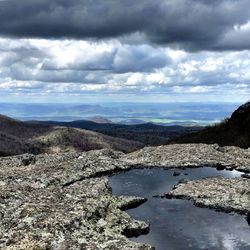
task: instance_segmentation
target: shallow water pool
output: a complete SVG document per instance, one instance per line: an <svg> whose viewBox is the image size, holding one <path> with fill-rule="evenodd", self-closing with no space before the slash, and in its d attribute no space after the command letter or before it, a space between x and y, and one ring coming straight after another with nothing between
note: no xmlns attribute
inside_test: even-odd
<svg viewBox="0 0 250 250"><path fill-rule="evenodd" d="M127 213L136 219L145 221L150 224L150 233L136 238L131 238L132 241L149 244L156 247L157 250L207 249L230 250L250 250L250 228L244 217L236 214L228 214L221 212L217 212L211 209L195 207L191 201L184 200L153 198L156 195L161 195L169 191L180 181L184 179L191 180L217 176L221 176L229 178L239 177L242 173L235 171L222 170L220 171L214 168L205 167L203 168L179 169L172 169L166 170L161 168L145 169L136 169L114 175L109 178L109 183L112 189L114 195L121 195L136 196L148 198L147 202L137 208L128 210Z"/></svg>

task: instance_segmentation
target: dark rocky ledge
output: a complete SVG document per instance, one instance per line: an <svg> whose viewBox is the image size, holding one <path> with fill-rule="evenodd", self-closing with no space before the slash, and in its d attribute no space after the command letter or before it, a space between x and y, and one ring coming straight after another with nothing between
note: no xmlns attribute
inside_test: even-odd
<svg viewBox="0 0 250 250"><path fill-rule="evenodd" d="M130 169L137 166L150 167L197 167L206 165L241 170L245 172L250 172L250 151L232 147L221 148L216 145L192 144L185 145L174 145L146 148L130 154L125 154L108 150L99 150L81 153L69 153L54 155L45 154L36 156L28 155L0 158L0 245L0 249L115 249L152 249L152 247L132 242L125 236L137 235L148 232L149 226L143 222L133 220L124 210L139 205L146 201L142 198L130 197L117 197L113 196L108 183L107 175L113 173ZM186 197L194 200L199 204L218 207L249 214L249 195L250 179L244 177L231 180L221 178L214 178L180 184L170 195Z"/></svg>

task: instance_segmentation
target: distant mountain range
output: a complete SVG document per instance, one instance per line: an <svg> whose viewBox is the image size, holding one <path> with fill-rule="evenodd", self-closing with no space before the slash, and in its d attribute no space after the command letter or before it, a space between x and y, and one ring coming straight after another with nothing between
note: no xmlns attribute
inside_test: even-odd
<svg viewBox="0 0 250 250"><path fill-rule="evenodd" d="M103 120L107 119L106 123L110 122L124 124L133 124L152 123L160 125L208 125L220 121L229 115L240 104L230 103L116 103L94 104L46 104L4 103L0 103L0 114L10 116L23 121L37 120L44 121L48 120L59 121L90 120L100 123L100 120L94 120L99 117Z"/></svg>
<svg viewBox="0 0 250 250"><path fill-rule="evenodd" d="M80 129L61 127L22 121L15 120L5 116L0 116L0 156L15 155L17 154L30 153L36 154L41 153L55 153L67 151L86 151L96 149L109 148L125 152L130 152L142 148L145 144L131 140L116 138L91 131Z"/></svg>
<svg viewBox="0 0 250 250"><path fill-rule="evenodd" d="M100 116L101 113L104 117L109 114L116 115L120 112L116 108L108 107L104 107L100 105L89 105L85 104L81 105L71 104L18 104L0 103L0 113L5 115L9 115L13 117L27 120L35 118L39 119L56 118L61 120L68 119L73 119L79 117L90 117Z"/></svg>
<svg viewBox="0 0 250 250"><path fill-rule="evenodd" d="M239 107L236 111L235 110L229 119L226 119L222 122L213 126L210 126L203 130L195 133L187 134L171 141L171 143L204 143L211 144L216 143L222 146L236 146L244 148L250 147L250 102L249 102Z"/></svg>

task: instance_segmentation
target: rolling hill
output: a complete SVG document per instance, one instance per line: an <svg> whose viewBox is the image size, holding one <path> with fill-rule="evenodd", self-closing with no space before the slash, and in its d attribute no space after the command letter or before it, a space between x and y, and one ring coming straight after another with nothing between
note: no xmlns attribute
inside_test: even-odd
<svg viewBox="0 0 250 250"><path fill-rule="evenodd" d="M125 152L130 152L142 148L144 144L135 141L112 137L95 132L82 129L69 128L29 122L24 122L12 119L1 115L0 118L0 156L15 155L25 153L32 153L36 154L43 153L56 153L64 151L86 151L96 149L109 148Z"/></svg>
<svg viewBox="0 0 250 250"><path fill-rule="evenodd" d="M79 121L65 122L49 121L43 122L39 122L39 123L56 126L61 126L75 128L85 129L90 130L111 136L125 139L138 141L146 145L156 146L166 144L168 143L169 139L174 138L178 136L200 130L203 127L195 126L164 126L158 125L151 123L147 123L132 125L128 125L112 123L99 123L91 121L83 120L77 120Z"/></svg>

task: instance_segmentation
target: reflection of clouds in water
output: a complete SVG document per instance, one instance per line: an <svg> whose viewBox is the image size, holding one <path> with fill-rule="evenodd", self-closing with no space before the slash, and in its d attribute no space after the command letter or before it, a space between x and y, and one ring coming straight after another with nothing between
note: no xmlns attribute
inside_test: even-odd
<svg viewBox="0 0 250 250"><path fill-rule="evenodd" d="M158 250L165 249L166 244L171 249L193 249L228 250L250 249L250 233L250 229L244 217L237 215L232 216L228 214L205 208L199 208L194 206L192 201L174 199L170 200L164 199L155 199L151 196L157 194L162 194L171 189L181 179L186 178L191 180L217 176L228 178L240 177L241 173L237 171L231 171L225 170L219 171L215 168L203 167L205 168L185 169L186 170L178 169L164 170L160 168L146 169L134 169L120 175L111 177L115 180L114 190L117 188L119 196L125 193L128 195L146 197L148 201L138 208L126 211L136 219L148 222L151 226L151 230L149 234L145 236L141 236L133 240L137 242L142 242L156 246ZM174 171L181 172L180 176L173 176ZM188 172L188 176L183 175Z"/></svg>
<svg viewBox="0 0 250 250"><path fill-rule="evenodd" d="M153 170L149 169L145 169L147 168L143 169L139 169L135 171L137 172L134 172L139 175L148 176L153 175Z"/></svg>
<svg viewBox="0 0 250 250"><path fill-rule="evenodd" d="M173 239L173 235L178 235L178 238L191 243L192 247L188 249L205 249L228 250L242 249L239 247L250 243L249 238L249 228L243 217L236 215L233 216L228 214L204 208L198 208L193 206L191 202L187 202L183 201L183 204L177 207L175 205L173 212L176 214L168 214L167 221L164 222L163 218L164 214L167 215L167 212L172 212L168 210L160 209L161 205L155 209L158 211L156 211L153 224L158 217L159 220L152 230L159 229L163 231L158 231L158 233L164 233L172 231L169 237ZM167 208L165 205L163 208ZM159 240L162 240L159 236Z"/></svg>
<svg viewBox="0 0 250 250"><path fill-rule="evenodd" d="M237 245L238 245L236 241L229 237L229 235L225 235L222 239L223 248L225 248L227 250L233 250L237 249Z"/></svg>
<svg viewBox="0 0 250 250"><path fill-rule="evenodd" d="M231 171L230 175L232 178L239 177L244 173L242 173L238 171L234 170L232 171Z"/></svg>
<svg viewBox="0 0 250 250"><path fill-rule="evenodd" d="M222 250L235 250L238 244L237 243L232 237L232 235L231 235L226 232L221 232L218 230L213 230L212 227L209 233L209 241L212 243L214 247L220 248Z"/></svg>
<svg viewBox="0 0 250 250"><path fill-rule="evenodd" d="M242 229L242 233L239 227L239 232L237 231L235 227L231 227L225 223L225 227L221 228L211 227L207 228L208 230L206 235L202 235L207 239L201 241L201 239L196 239L197 243L198 241L198 245L200 244L201 249L208 249L212 247L223 250L236 250L240 249L240 246L250 246L249 243L249 235L244 233ZM237 223L236 220L235 223ZM245 237L242 236L244 235Z"/></svg>

